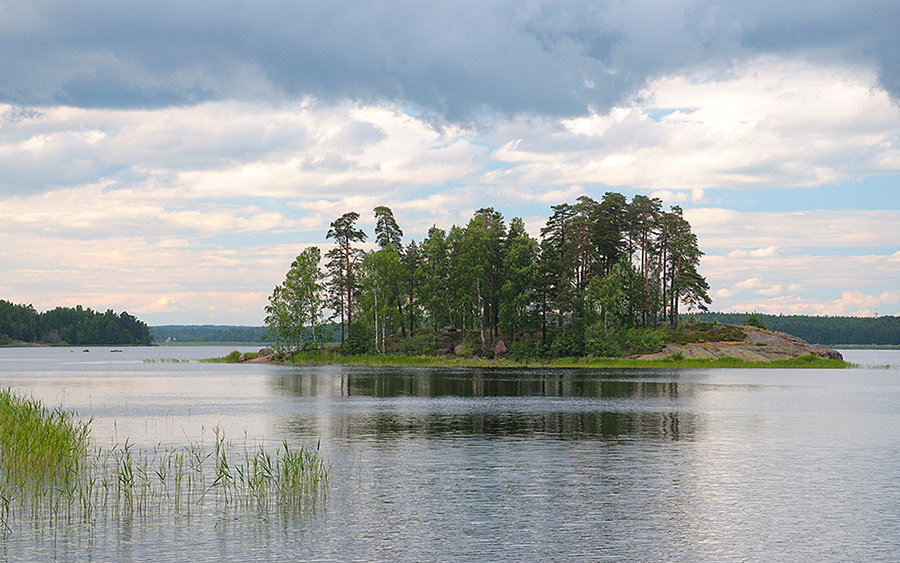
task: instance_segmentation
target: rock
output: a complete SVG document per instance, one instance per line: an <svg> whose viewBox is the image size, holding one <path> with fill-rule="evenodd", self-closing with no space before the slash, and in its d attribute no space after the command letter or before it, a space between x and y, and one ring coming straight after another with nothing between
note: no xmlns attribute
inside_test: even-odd
<svg viewBox="0 0 900 563"><path fill-rule="evenodd" d="M458 345L454 347L453 351L456 356L463 356L465 353L465 347L462 345Z"/></svg>
<svg viewBox="0 0 900 563"><path fill-rule="evenodd" d="M501 338L495 345L493 350L495 356L502 356L507 354L508 352L507 346L506 346L504 341Z"/></svg>
<svg viewBox="0 0 900 563"><path fill-rule="evenodd" d="M247 357L245 353L241 353L237 361L240 362L245 362L247 361Z"/></svg>
<svg viewBox="0 0 900 563"><path fill-rule="evenodd" d="M265 348L260 349L258 353L258 357L268 357L274 354L273 350L267 347L263 347Z"/></svg>
<svg viewBox="0 0 900 563"><path fill-rule="evenodd" d="M714 359L722 357L733 357L749 361L767 361L792 358L810 354L824 358L842 360L841 354L837 351L818 344L811 344L794 336L749 326L741 326L744 336L743 341L702 342L678 345L669 342L661 352L639 356L640 359L653 360L663 359L679 353L683 358L696 359Z"/></svg>

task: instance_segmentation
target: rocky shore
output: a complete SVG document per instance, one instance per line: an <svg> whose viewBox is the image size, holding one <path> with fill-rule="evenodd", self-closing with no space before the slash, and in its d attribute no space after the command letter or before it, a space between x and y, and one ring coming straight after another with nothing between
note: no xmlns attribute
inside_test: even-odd
<svg viewBox="0 0 900 563"><path fill-rule="evenodd" d="M826 359L843 360L841 354L836 350L817 344L812 344L788 334L775 332L748 326L739 327L744 333L743 341L709 342L681 344L668 343L662 351L651 354L636 356L639 360L657 360L680 355L686 359L714 359L724 357L733 357L748 361L767 361L792 358L810 354Z"/></svg>

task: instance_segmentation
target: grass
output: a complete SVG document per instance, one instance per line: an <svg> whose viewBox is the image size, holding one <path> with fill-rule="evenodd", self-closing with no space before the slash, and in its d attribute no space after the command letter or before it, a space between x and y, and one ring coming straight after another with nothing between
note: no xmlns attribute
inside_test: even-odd
<svg viewBox="0 0 900 563"><path fill-rule="evenodd" d="M182 448L170 448L159 445L146 451L128 442L105 449L93 445L89 438L89 424L60 409L48 410L37 401L17 396L6 390L0 394L0 527L8 531L10 519L17 517L48 521L80 519L90 523L100 515L107 517L130 517L136 514L188 514L210 501L220 508L253 509L263 514L276 509L285 513L298 513L315 507L327 491L330 470L317 448L292 448L285 442L273 451L244 444L239 448L227 440L221 427L214 429L215 439L211 450L194 441Z"/></svg>
<svg viewBox="0 0 900 563"><path fill-rule="evenodd" d="M242 353L236 350L223 357L217 357L200 360L198 361L209 363L234 363L240 361L241 356L244 356L244 360L250 360L258 357L258 352L250 352Z"/></svg>
<svg viewBox="0 0 900 563"><path fill-rule="evenodd" d="M346 356L331 351L319 350L297 354L285 363L312 365L326 364L380 366L480 367L602 368L801 368L846 368L849 364L839 360L831 360L809 354L794 358L765 361L755 361L745 360L734 357L725 357L714 359L695 359L679 357L677 353L664 359L656 360L649 360L618 358L559 358L555 359L515 361L507 359L464 358L455 356L416 356L368 354L364 355Z"/></svg>
<svg viewBox="0 0 900 563"><path fill-rule="evenodd" d="M56 506L72 499L81 485L80 477L89 443L89 425L76 420L68 413L59 409L49 410L37 401L13 395L8 389L0 392L0 519L5 528L12 506L18 503L36 505L41 503Z"/></svg>

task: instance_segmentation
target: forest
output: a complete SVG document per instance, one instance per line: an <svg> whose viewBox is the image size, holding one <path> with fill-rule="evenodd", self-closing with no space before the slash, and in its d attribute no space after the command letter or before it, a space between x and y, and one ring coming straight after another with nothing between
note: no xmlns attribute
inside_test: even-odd
<svg viewBox="0 0 900 563"><path fill-rule="evenodd" d="M305 249L292 263L282 283L274 288L266 308L267 335L279 351L291 352L316 348L332 339L323 326L328 319L338 324L344 353L388 353L392 347L420 353L434 352L436 335L455 331L465 335L465 345L475 354L490 355L500 339L512 354L527 357L613 356L659 348L667 330L677 329L683 308L705 311L710 301L706 279L697 272L702 252L680 206L665 210L660 199L637 195L630 202L620 193L606 193L599 202L584 195L574 202L554 206L538 240L529 234L521 217L507 221L493 207L478 209L465 226L432 227L424 240L404 242L402 229L388 206L375 207L374 249L361 248L369 236L356 226L360 214L351 211L332 221L326 239L334 244L323 256L316 246Z"/></svg>
<svg viewBox="0 0 900 563"><path fill-rule="evenodd" d="M0 344L9 344L18 342L50 344L89 345L148 345L152 342L148 326L144 323L126 312L117 314L111 310L102 313L80 306L73 308L59 307L39 314L31 305L14 304L0 299Z"/></svg>
<svg viewBox="0 0 900 563"><path fill-rule="evenodd" d="M149 327L154 342L161 343L252 343L263 342L266 329L265 327L213 325L161 325Z"/></svg>
<svg viewBox="0 0 900 563"><path fill-rule="evenodd" d="M900 317L893 316L871 317L833 317L793 315L772 315L756 313L698 313L693 317L698 321L738 325L745 324L746 319L752 315L761 321L766 329L793 335L809 342L830 346L846 345L867 346L877 345L884 346L900 346Z"/></svg>

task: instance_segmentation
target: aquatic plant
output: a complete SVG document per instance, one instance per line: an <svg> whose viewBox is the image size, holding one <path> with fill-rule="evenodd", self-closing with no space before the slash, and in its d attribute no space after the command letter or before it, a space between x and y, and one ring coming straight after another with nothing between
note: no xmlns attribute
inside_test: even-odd
<svg viewBox="0 0 900 563"><path fill-rule="evenodd" d="M44 498L51 505L72 498L78 488L80 475L88 448L89 423L77 421L68 413L60 409L50 410L37 401L12 394L10 389L0 391L0 488L4 512L8 513L10 507L15 501L26 502Z"/></svg>
<svg viewBox="0 0 900 563"><path fill-rule="evenodd" d="M10 520L19 517L39 521L72 520L93 521L98 517L112 518L168 514L184 515L203 508L210 501L218 510L253 509L264 514L275 507L294 514L313 509L326 496L330 468L320 454L319 446L292 448L285 441L272 452L259 445L252 449L246 442L240 451L226 438L224 429L214 428L215 439L211 450L196 442L177 448L157 445L150 449L139 448L129 441L106 448L95 446L89 439L89 424L60 409L48 410L38 401L17 396L7 390L0 393L0 528L10 531Z"/></svg>

